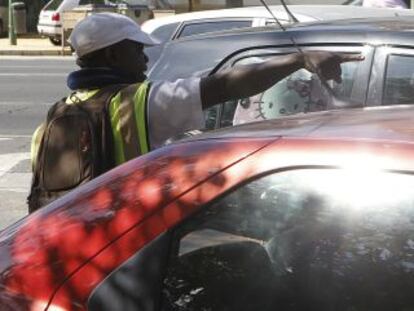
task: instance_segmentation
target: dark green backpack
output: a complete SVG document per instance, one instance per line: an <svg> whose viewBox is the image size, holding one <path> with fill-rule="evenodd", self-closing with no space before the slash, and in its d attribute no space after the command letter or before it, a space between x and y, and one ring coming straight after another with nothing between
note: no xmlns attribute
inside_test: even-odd
<svg viewBox="0 0 414 311"><path fill-rule="evenodd" d="M67 104L65 99L60 100L49 109L43 135L39 147L33 170L33 175L30 193L28 198L29 212L30 213L60 197L78 186L87 182L114 167L115 163L112 131L109 117L108 108L112 98L124 85L111 85L100 90L88 100L72 104Z"/></svg>

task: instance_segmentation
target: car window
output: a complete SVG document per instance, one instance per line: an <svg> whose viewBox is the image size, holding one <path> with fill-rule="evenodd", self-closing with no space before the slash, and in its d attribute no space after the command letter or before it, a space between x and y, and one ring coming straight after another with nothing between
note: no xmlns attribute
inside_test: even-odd
<svg viewBox="0 0 414 311"><path fill-rule="evenodd" d="M60 5L63 1L64 0L53 0L48 3L47 3L43 9L44 10L53 11L57 10Z"/></svg>
<svg viewBox="0 0 414 311"><path fill-rule="evenodd" d="M230 111L221 119L221 127L240 124L249 122L276 118L295 114L326 110L333 108L332 98L322 84L318 76L304 69L300 69L268 89L264 92L248 98L241 99L237 103L231 102L226 104L235 108L233 116ZM354 62L350 62L341 64L342 74L342 82L338 83L331 81L328 82L336 96L344 100L350 100L352 97L354 85L357 76L360 63ZM270 57L253 56L241 60L235 64L235 66L262 62Z"/></svg>
<svg viewBox="0 0 414 311"><path fill-rule="evenodd" d="M192 40L172 40L163 47L162 54L158 53L157 63L151 69L148 74L149 80L155 80L174 81L177 79L191 77L200 77L207 76L222 59L233 52L240 47L246 46L251 41L247 39L233 40L232 44L229 44L229 36L210 36L205 38L192 37ZM197 50L198 57L194 57L194 50Z"/></svg>
<svg viewBox="0 0 414 311"><path fill-rule="evenodd" d="M135 311L156 310L153 305L158 305L160 285L164 272L165 264L171 239L168 232L159 236L137 252L111 273L95 288L88 300L88 311L113 311L117 310L128 311Z"/></svg>
<svg viewBox="0 0 414 311"><path fill-rule="evenodd" d="M237 28L247 27L251 26L252 22L251 20L231 20L227 21L214 21L198 23L192 23L184 26L181 31L178 37L184 37L199 34L210 32L226 30Z"/></svg>
<svg viewBox="0 0 414 311"><path fill-rule="evenodd" d="M86 5L91 4L102 5L106 5L105 0L80 0L79 3L79 5Z"/></svg>
<svg viewBox="0 0 414 311"><path fill-rule="evenodd" d="M267 26L271 25L274 26L278 26L279 24L276 20L272 19L268 19L265 21L265 25ZM280 22L283 24L293 23L292 22L291 20L285 20L279 19L279 23Z"/></svg>
<svg viewBox="0 0 414 311"><path fill-rule="evenodd" d="M173 35L179 24L180 23L170 23L172 24L163 25L157 28L152 32L151 33L152 36L157 39L162 43L167 41L171 39Z"/></svg>
<svg viewBox="0 0 414 311"><path fill-rule="evenodd" d="M394 55L389 55L387 65L384 85L383 104L387 105L408 104L413 104L414 98L414 56Z"/></svg>
<svg viewBox="0 0 414 311"><path fill-rule="evenodd" d="M229 311L266 310L316 310L320 311L411 310L414 303L411 289L414 285L414 198L412 191L414 176L387 172L363 172L343 169L304 169L280 172L266 176L242 186L219 200L177 229L176 246L169 261L163 289L163 310L224 310Z"/></svg>
<svg viewBox="0 0 414 311"><path fill-rule="evenodd" d="M125 4L130 5L146 5L147 3L147 1L145 0L112 0L113 3Z"/></svg>

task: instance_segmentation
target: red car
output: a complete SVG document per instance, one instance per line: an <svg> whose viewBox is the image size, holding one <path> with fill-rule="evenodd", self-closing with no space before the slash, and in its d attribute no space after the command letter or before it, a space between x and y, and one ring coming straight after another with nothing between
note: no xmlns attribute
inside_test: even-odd
<svg viewBox="0 0 414 311"><path fill-rule="evenodd" d="M364 310L413 310L414 304L414 151L414 107L397 106L314 113L254 123L208 133L169 145L117 168L76 190L6 229L0 233L0 310L225 310L333 310L337 311Z"/></svg>

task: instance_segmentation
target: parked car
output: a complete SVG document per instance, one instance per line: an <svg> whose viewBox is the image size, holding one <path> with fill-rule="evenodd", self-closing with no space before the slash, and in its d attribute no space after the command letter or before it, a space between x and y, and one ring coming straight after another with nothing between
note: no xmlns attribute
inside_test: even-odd
<svg viewBox="0 0 414 311"><path fill-rule="evenodd" d="M169 41L210 32L215 32L237 28L250 27L259 27L276 24L275 20L263 6L250 7L205 11L179 14L147 20L142 26L143 30L155 37L162 43L153 47L146 48L146 52L149 58L149 69L158 60L165 44ZM375 17L406 16L414 16L414 12L410 10L398 9L376 8L369 8L352 6L330 5L290 5L289 9L295 17L294 19L287 14L283 6L277 5L269 7L282 24L291 24L296 22L304 22L345 19L350 18Z"/></svg>
<svg viewBox="0 0 414 311"><path fill-rule="evenodd" d="M231 7L240 7L244 6L249 7L258 5L258 0L242 0L244 1L236 0L200 0L196 1L174 0L156 0L156 3L159 3L164 6L160 8L173 9L179 13L186 12L206 10L210 10L223 9ZM348 4L349 1L341 0L290 0L286 2L290 5L299 5L303 4L308 5L318 4L329 5L339 5ZM270 5L277 5L281 4L281 0L265 0Z"/></svg>
<svg viewBox="0 0 414 311"><path fill-rule="evenodd" d="M172 41L167 44L161 57L148 74L152 80L163 79L172 80L193 75L200 76L235 66L262 61L270 57L298 51L292 42L291 37L300 45L302 50L324 50L348 53L362 53L365 57L365 61L342 64L342 83L330 83L331 87L336 97L355 106L367 106L411 104L414 97L413 89L414 65L414 37L410 35L414 29L414 17L390 17L388 18L369 18L329 21L297 25L289 25L286 32L274 27L243 29ZM246 122L275 118L292 114L338 108L330 95L322 85L318 77L302 69L294 73L263 93L256 96L222 104L208 111L206 127L211 129L234 125ZM196 59L190 55L197 55Z"/></svg>
<svg viewBox="0 0 414 311"><path fill-rule="evenodd" d="M110 11L123 13L131 17L139 23L141 23L149 18L152 18L152 12L143 0L116 0L112 1L106 0L52 0L40 11L38 26L38 32L42 35L48 37L54 45L61 45L62 23L62 13L70 11L75 9L77 11L85 11L85 14L92 14L95 12Z"/></svg>
<svg viewBox="0 0 414 311"><path fill-rule="evenodd" d="M211 132L166 146L114 169L0 232L0 304L3 310L78 310L124 310L315 310L357 310L410 310L414 304L412 289L414 285L414 193L414 106L395 106L323 112L253 123Z"/></svg>
<svg viewBox="0 0 414 311"><path fill-rule="evenodd" d="M63 11L69 10L75 7L79 4L79 0L50 0L41 11L39 15L39 19L37 28L39 33L44 36L47 36L54 45L61 45L61 26L62 28L61 19L61 15Z"/></svg>
<svg viewBox="0 0 414 311"><path fill-rule="evenodd" d="M258 27L276 23L265 7L250 7L227 9L202 11L172 15L149 20L143 23L142 29L156 38L161 44L151 47L146 48L146 53L149 58L148 68L150 68L159 57L165 44L169 41L200 34L237 28L252 27ZM294 23L282 6L271 6L272 11L282 23ZM315 20L314 18L305 14L297 14L296 19L302 22Z"/></svg>

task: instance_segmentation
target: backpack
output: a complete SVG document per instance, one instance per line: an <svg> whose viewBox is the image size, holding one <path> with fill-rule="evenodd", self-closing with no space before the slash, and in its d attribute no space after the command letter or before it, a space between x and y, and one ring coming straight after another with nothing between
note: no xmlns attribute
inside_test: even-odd
<svg viewBox="0 0 414 311"><path fill-rule="evenodd" d="M41 207L50 203L78 186L87 182L101 174L113 168L115 164L112 130L108 110L112 97L126 85L111 85L100 90L88 100L79 103L67 104L65 98L54 104L48 111L44 132L39 147L34 165L32 183L28 198L29 214Z"/></svg>

